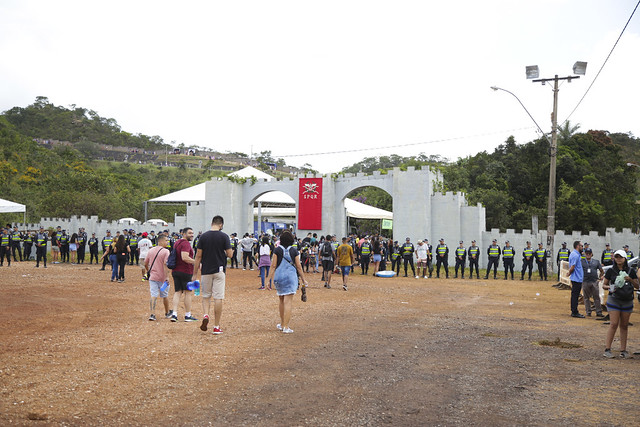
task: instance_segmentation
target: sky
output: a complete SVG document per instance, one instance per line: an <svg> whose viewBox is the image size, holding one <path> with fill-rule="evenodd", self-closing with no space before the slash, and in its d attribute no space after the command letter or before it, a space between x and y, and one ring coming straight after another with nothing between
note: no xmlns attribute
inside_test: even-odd
<svg viewBox="0 0 640 427"><path fill-rule="evenodd" d="M559 86L558 123L564 122L593 82L589 93L568 120L585 132L591 129L640 134L640 9L636 13L600 75L594 80L637 4L637 0L541 0L375 1L303 1L129 1L1 0L0 5L0 111L32 104L37 96L46 96L54 105L83 107L115 120L127 132L161 136L166 141L206 147L219 151L260 154L264 150L294 166L308 165L323 173L337 172L367 157L386 155L438 155L452 160L494 149L512 135L518 143L526 143L541 136L532 120L511 94L489 89L494 85L514 93L545 132L551 132L552 86L526 80L525 65L539 65L541 78L570 76L575 61L588 61L586 76Z"/></svg>

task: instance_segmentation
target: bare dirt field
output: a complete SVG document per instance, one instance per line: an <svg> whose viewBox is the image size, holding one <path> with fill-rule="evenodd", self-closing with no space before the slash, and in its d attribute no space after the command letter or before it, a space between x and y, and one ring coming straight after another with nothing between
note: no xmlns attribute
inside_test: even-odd
<svg viewBox="0 0 640 427"><path fill-rule="evenodd" d="M319 274L309 275L308 303L295 300L290 335L277 332L277 298L274 291L259 291L256 271L229 270L221 336L199 330L200 322L172 323L164 318L161 303L157 308L158 322L147 321L149 292L136 267L127 267L125 284L110 283L108 271L99 271L95 265L55 265L36 269L31 261L0 268L0 284L3 312L0 322L0 425L384 425L639 425L640 358L607 360L602 357L606 327L594 318L576 319L569 317L569 292L550 287L555 282L453 279L377 278L355 274L346 293L335 276L333 289L324 289ZM628 350L640 351L640 316L632 315ZM543 347L536 342L556 339L581 346L577 348ZM195 297L193 314L200 319L202 312L199 297ZM612 349L617 356L619 344L617 338Z"/></svg>

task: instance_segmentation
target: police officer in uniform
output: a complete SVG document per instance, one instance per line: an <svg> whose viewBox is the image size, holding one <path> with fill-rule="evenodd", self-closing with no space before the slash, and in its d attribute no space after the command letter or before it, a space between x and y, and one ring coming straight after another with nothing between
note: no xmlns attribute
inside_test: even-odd
<svg viewBox="0 0 640 427"><path fill-rule="evenodd" d="M497 244L497 240L493 239L492 243L487 250L488 258L488 265L486 273L484 279L488 279L491 269L493 264L494 279L496 279L498 264L501 253L499 246Z"/></svg>
<svg viewBox="0 0 640 427"><path fill-rule="evenodd" d="M230 268L238 268L238 260L237 256L238 250L238 244L239 242L237 238L237 232L236 234L235 232L231 234L230 243L232 251L233 249L233 254L231 258L231 261Z"/></svg>
<svg viewBox="0 0 640 427"><path fill-rule="evenodd" d="M372 246L367 236L364 240L360 248L360 258L361 274L364 275L368 274L368 268L370 263Z"/></svg>
<svg viewBox="0 0 640 427"><path fill-rule="evenodd" d="M441 238L436 248L436 270L437 278L439 278L440 270L441 265L443 265L446 276L448 279L448 257L449 249L445 242L444 238Z"/></svg>
<svg viewBox="0 0 640 427"><path fill-rule="evenodd" d="M610 243L606 243L606 247L603 251L601 257L601 264L604 266L612 265L613 264L612 255L613 257L613 252L610 247Z"/></svg>
<svg viewBox="0 0 640 427"><path fill-rule="evenodd" d="M62 230L62 234L59 239L60 245L61 262L69 262L69 239L70 235L67 235L66 230Z"/></svg>
<svg viewBox="0 0 640 427"><path fill-rule="evenodd" d="M36 266L34 267L39 267L40 261L42 260L44 264L44 268L47 268L47 250L48 234L45 232L44 227L40 226L39 231L36 235L35 239L36 249Z"/></svg>
<svg viewBox="0 0 640 427"><path fill-rule="evenodd" d="M543 246L543 243L539 243L538 248L535 252L535 257L541 282L543 280L547 281L547 264L546 266L547 256L546 250Z"/></svg>
<svg viewBox="0 0 640 427"><path fill-rule="evenodd" d="M85 259L86 246L87 240L87 234L82 226L77 233L77 262L83 264Z"/></svg>
<svg viewBox="0 0 640 427"><path fill-rule="evenodd" d="M416 275L414 263L413 261L415 248L411 242L409 237L407 237L405 243L402 247L402 255L404 262L404 277L407 277L408 269L408 264L410 264L412 271L414 277Z"/></svg>
<svg viewBox="0 0 640 427"><path fill-rule="evenodd" d="M532 273L533 265L534 254L534 250L531 246L531 241L526 241L527 247L523 251L523 265L521 275L521 280L524 280L525 271L528 269L529 270L528 275L528 279L530 282Z"/></svg>
<svg viewBox="0 0 640 427"><path fill-rule="evenodd" d="M468 254L470 273L469 278L472 279L474 266L476 271L476 278L479 279L479 248L476 244L476 240L472 240L471 246L468 249Z"/></svg>
<svg viewBox="0 0 640 427"><path fill-rule="evenodd" d="M149 234L148 238L152 243L152 247L158 246L157 245L157 237L154 230L152 230Z"/></svg>
<svg viewBox="0 0 640 427"><path fill-rule="evenodd" d="M102 266L100 270L105 270L105 267L107 263L107 258L104 254L113 241L110 230L106 230L106 235L107 236L103 237L101 244L102 245L103 257L103 261Z"/></svg>
<svg viewBox="0 0 640 427"><path fill-rule="evenodd" d="M566 248L567 244L568 243L564 242L562 244L562 248L558 251L556 260L558 271L558 280L560 280L560 266L562 261L566 261L568 262L570 251L567 247Z"/></svg>
<svg viewBox="0 0 640 427"><path fill-rule="evenodd" d="M35 234L33 233L28 233L28 231L25 235L23 242L23 250L22 259L25 261L29 260L31 255L34 239L35 241Z"/></svg>
<svg viewBox="0 0 640 427"><path fill-rule="evenodd" d="M91 236L88 240L89 249L90 253L90 263L91 265L95 256L96 264L98 264L99 263L98 258L98 244L99 242L94 233L93 232Z"/></svg>
<svg viewBox="0 0 640 427"><path fill-rule="evenodd" d="M467 252L463 245L463 241L459 241L459 247L456 248L455 253L455 273L454 278L458 278L458 272L459 266L461 269L461 278L464 279L464 273L466 261Z"/></svg>
<svg viewBox="0 0 640 427"><path fill-rule="evenodd" d="M130 255L130 259L129 266L134 264L139 265L138 241L138 236L132 228L129 232L129 245L131 250Z"/></svg>
<svg viewBox="0 0 640 427"><path fill-rule="evenodd" d="M429 276L427 277L431 278L434 267L433 266L433 248L430 244L428 240L429 239L424 239L424 245L426 245L427 249L427 264L429 272Z"/></svg>
<svg viewBox="0 0 640 427"><path fill-rule="evenodd" d="M630 261L634 256L633 252L629 249L629 246L625 244L623 247L624 251L626 252L627 260Z"/></svg>
<svg viewBox="0 0 640 427"><path fill-rule="evenodd" d="M396 271L396 273L399 277L400 270L401 260L401 250L399 245L397 241L394 241L394 243L392 249L391 259L392 265L392 271Z"/></svg>
<svg viewBox="0 0 640 427"><path fill-rule="evenodd" d="M507 280L508 276L509 270L511 274L511 280L514 280L514 267L515 247L511 246L509 241L507 240L502 250L503 261L504 269L504 273L505 275L504 280Z"/></svg>
<svg viewBox="0 0 640 427"><path fill-rule="evenodd" d="M16 252L17 250L20 261L22 261L22 254L20 245L21 245L23 237L22 233L19 231L16 225L10 235L11 241L11 250L14 262L17 262Z"/></svg>
<svg viewBox="0 0 640 427"><path fill-rule="evenodd" d="M0 266L3 266L5 255L7 260L9 267L11 263L11 237L9 233L10 229L9 227L1 229L0 240Z"/></svg>

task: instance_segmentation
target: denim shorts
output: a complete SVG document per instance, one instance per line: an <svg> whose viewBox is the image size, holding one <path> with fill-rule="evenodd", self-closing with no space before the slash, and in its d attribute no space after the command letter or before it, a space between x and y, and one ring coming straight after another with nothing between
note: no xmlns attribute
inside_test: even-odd
<svg viewBox="0 0 640 427"><path fill-rule="evenodd" d="M343 276L348 276L350 274L351 266L340 266L341 272Z"/></svg>
<svg viewBox="0 0 640 427"><path fill-rule="evenodd" d="M373 262L380 262L381 260L381 255L379 254L373 254Z"/></svg>

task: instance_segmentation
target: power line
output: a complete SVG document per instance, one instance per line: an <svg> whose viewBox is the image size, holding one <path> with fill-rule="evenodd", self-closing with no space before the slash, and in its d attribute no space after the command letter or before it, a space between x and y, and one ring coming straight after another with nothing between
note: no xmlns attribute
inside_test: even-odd
<svg viewBox="0 0 640 427"><path fill-rule="evenodd" d="M619 36L608 55L598 72L584 94L580 100L575 107L563 122L560 126L564 125L578 108L587 95L605 66L608 61L621 38L634 15L637 9L640 5L640 0L639 0Z"/></svg>
<svg viewBox="0 0 640 427"><path fill-rule="evenodd" d="M506 132L534 129L534 127L526 127L500 131L491 132L482 134L472 135L426 141L414 143L409 143L392 145L380 147L363 148L359 149L344 150L325 152L300 154L273 155L274 158L281 158L298 157L313 156L337 154L371 151L375 151L394 148L398 148L422 145L466 139L505 133Z"/></svg>

